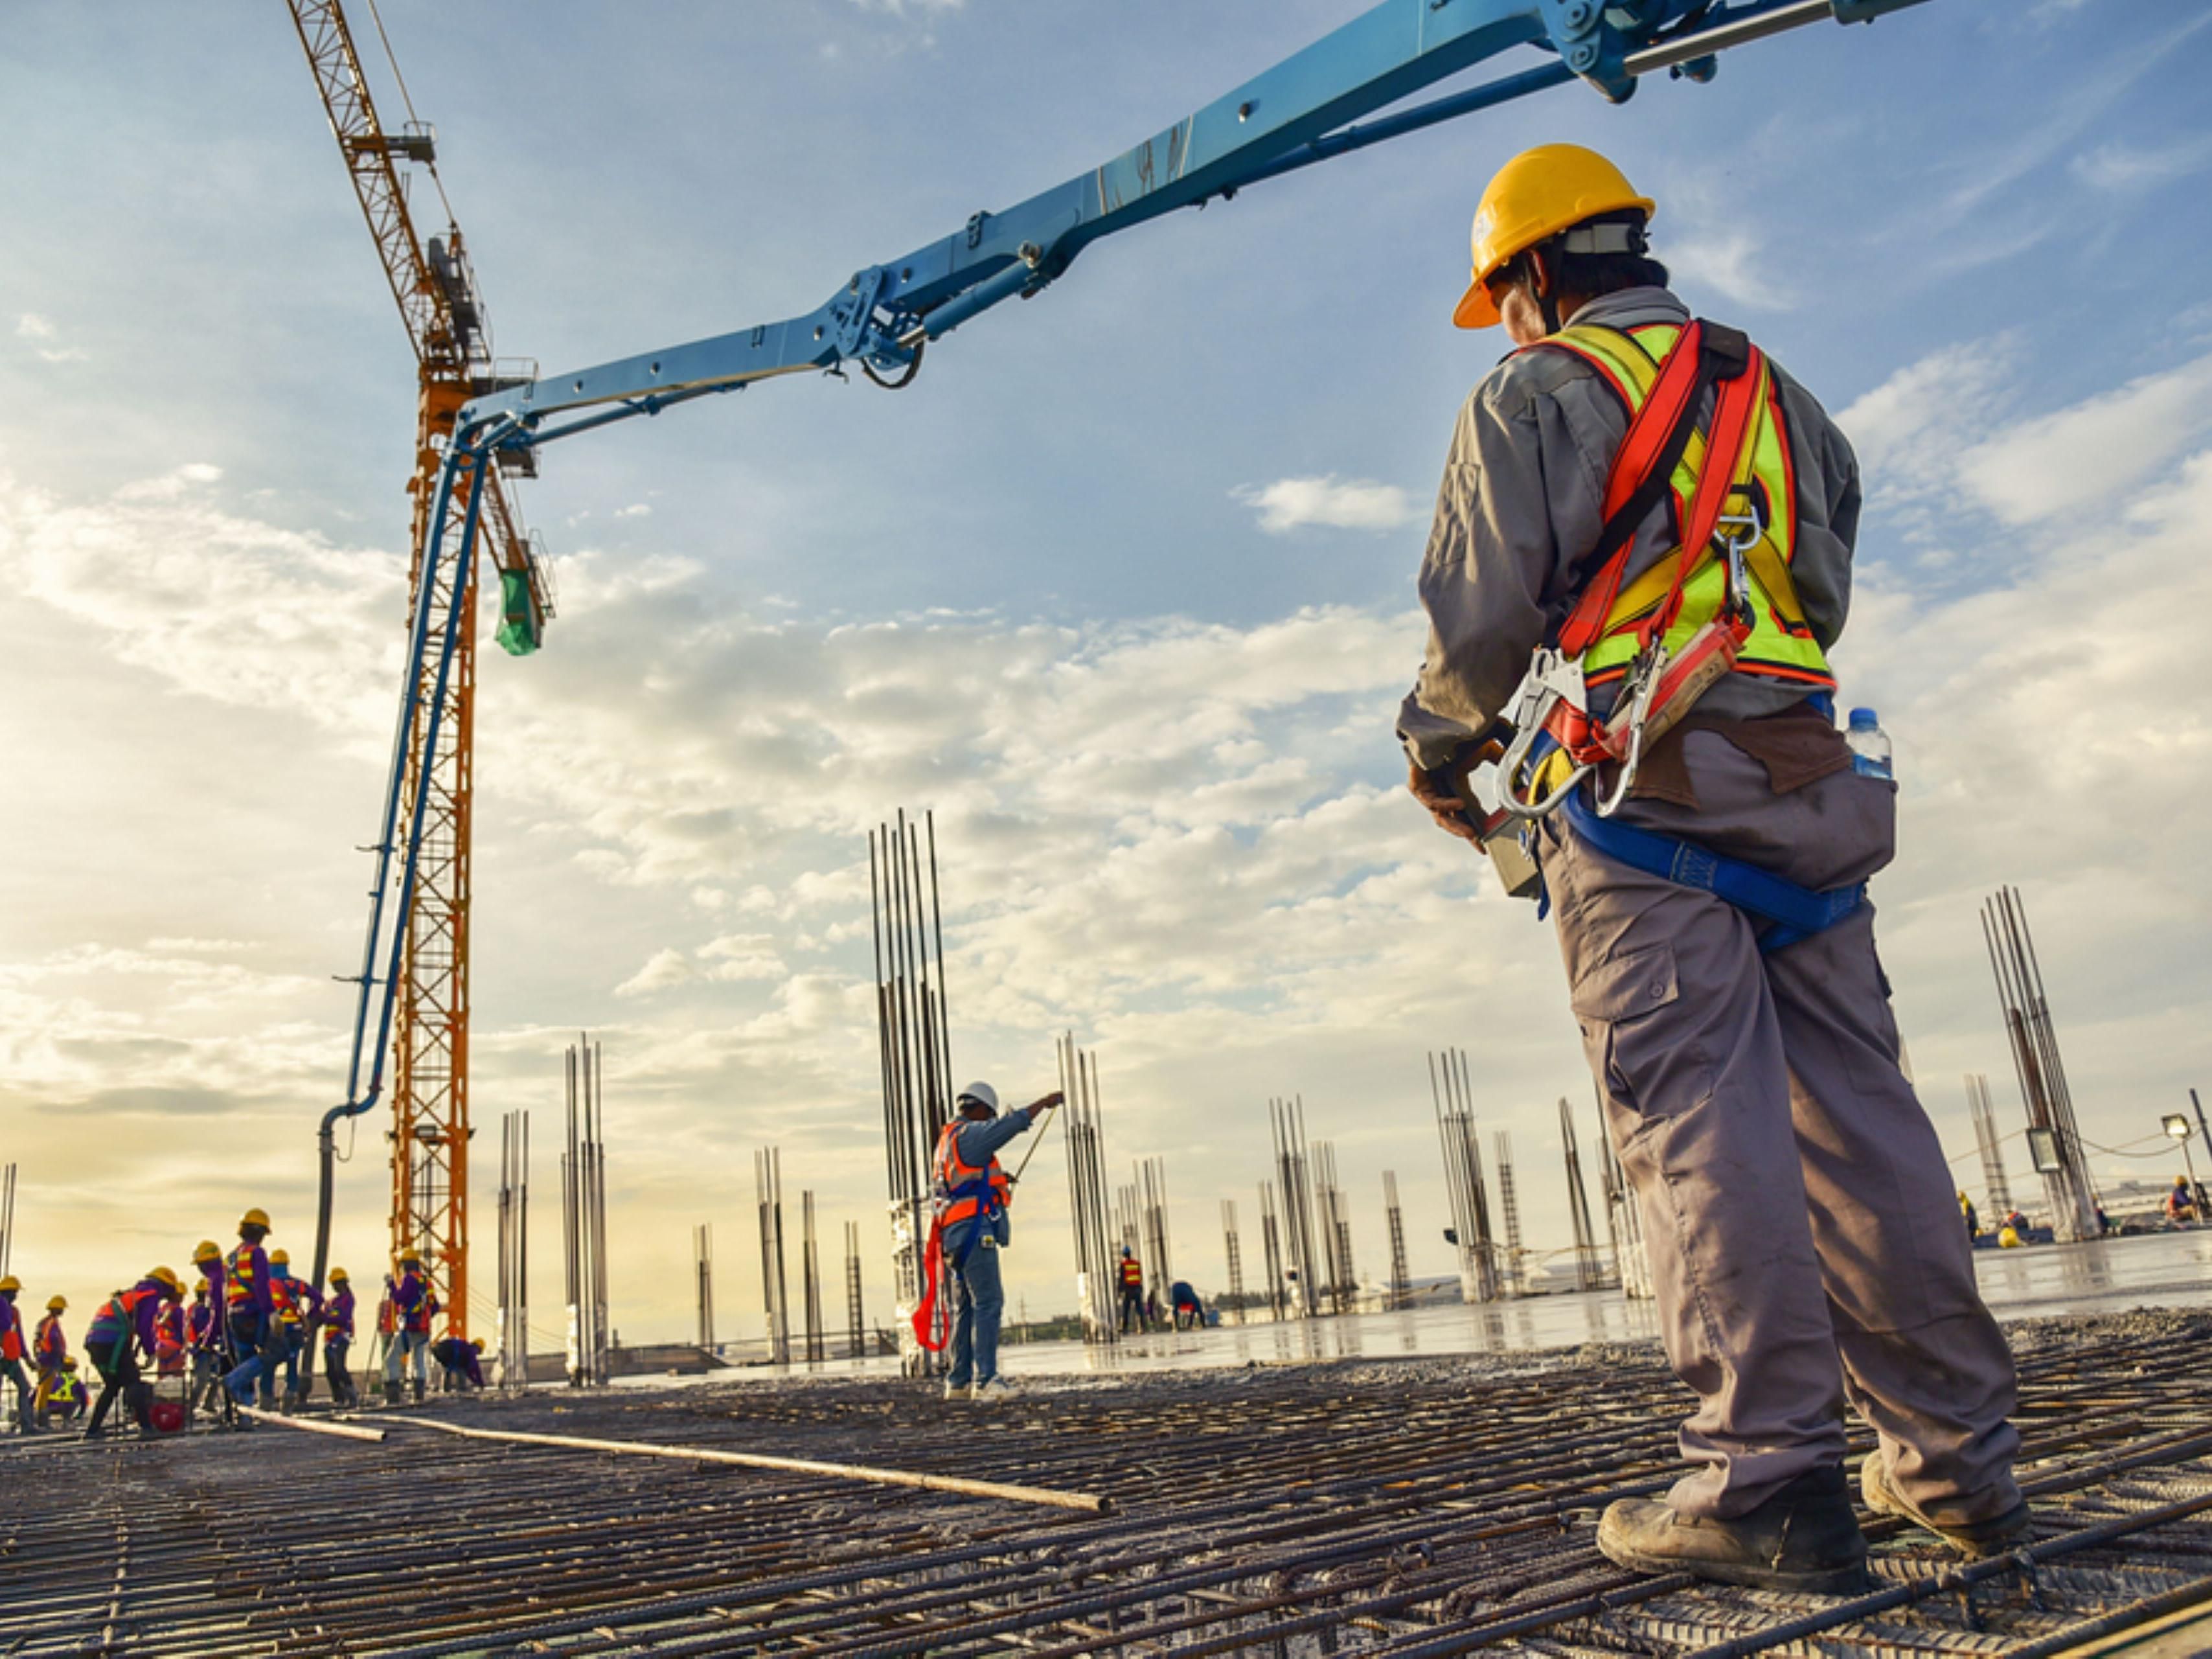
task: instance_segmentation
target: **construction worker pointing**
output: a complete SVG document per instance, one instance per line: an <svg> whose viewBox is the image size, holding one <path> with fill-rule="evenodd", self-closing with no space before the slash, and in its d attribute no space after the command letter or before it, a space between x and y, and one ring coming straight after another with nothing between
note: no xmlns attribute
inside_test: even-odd
<svg viewBox="0 0 2212 1659"><path fill-rule="evenodd" d="M1895 784L1858 770L1834 720L1826 653L1844 628L1861 487L1851 447L1813 398L1735 330L1694 321L1645 244L1653 207L1606 158L1568 144L1516 156L1488 185L1473 225L1474 276L1454 319L1468 329L1501 324L1517 349L1482 380L1458 416L1419 583L1431 628L1425 664L1399 720L1414 795L1455 836L1521 841L1547 896L1587 1055L1602 1093L1609 1135L1639 1200L1668 1354L1699 1401L1680 1437L1691 1468L1662 1502L1617 1501L1603 1515L1598 1546L1620 1565L1790 1590L1838 1594L1863 1584L1865 1549L1844 1476L1845 1399L1880 1435L1861 1476L1866 1499L1979 1555L2009 1547L2028 1520L2012 1475L2014 1373L2003 1339L1979 1298L1936 1135L1905 1077L1863 884L1893 857Z"/></svg>

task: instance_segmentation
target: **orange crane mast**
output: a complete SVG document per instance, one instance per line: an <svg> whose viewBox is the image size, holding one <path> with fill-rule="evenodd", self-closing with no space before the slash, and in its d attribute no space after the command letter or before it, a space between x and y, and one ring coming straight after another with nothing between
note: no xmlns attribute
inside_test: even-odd
<svg viewBox="0 0 2212 1659"><path fill-rule="evenodd" d="M391 1250L419 1250L449 1334L468 1334L468 1212L470 955L477 585L471 583L442 708L443 741L430 753L425 734L437 688L434 672L423 667L408 740L404 802L424 801L425 830L393 1022ZM468 401L530 377L499 374L465 243L436 178L434 131L412 116L397 134L380 121L344 10L336 0L287 0L302 46L417 361L419 381L416 462L406 489L411 498L410 617L425 579L424 544L438 475L459 408ZM555 610L547 565L513 501L506 474L482 470L483 543L501 579L500 645L514 655L534 652ZM402 165L428 177L446 216L442 234L419 236ZM444 556L428 562L434 602L441 612L450 598L457 561ZM447 542L458 544L463 512L447 519ZM501 463L526 477L532 451Z"/></svg>

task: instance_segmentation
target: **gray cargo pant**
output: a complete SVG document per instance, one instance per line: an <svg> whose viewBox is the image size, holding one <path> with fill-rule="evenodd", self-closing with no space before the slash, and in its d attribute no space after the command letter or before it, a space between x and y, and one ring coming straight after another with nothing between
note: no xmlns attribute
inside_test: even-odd
<svg viewBox="0 0 2212 1659"><path fill-rule="evenodd" d="M1680 1431L1682 1455L1695 1467L1668 1495L1678 1512L1723 1518L1745 1513L1795 1476L1844 1456L1844 1397L1878 1432L1899 1494L1926 1513L1960 1522L1995 1517L2014 1504L2014 1370L2003 1336L1980 1300L1941 1143L1899 1066L1899 1040L1874 942L1871 904L1828 930L1762 957L1745 914L1710 894L1634 871L1601 855L1557 816L1545 823L1539 851L1585 1049L1603 1098L1608 1132L1640 1206L1665 1345L1674 1370L1701 1401ZM1691 732L1685 751L1699 809L1638 799L1620 818L1743 860L1819 890L1862 880L1890 862L1894 846L1894 785L1844 772L1777 796L1763 766L1713 732Z"/></svg>

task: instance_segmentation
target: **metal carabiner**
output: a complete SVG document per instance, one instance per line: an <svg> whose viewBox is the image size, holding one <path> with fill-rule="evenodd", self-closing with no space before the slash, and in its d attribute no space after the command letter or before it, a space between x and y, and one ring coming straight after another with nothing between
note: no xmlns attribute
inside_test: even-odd
<svg viewBox="0 0 2212 1659"><path fill-rule="evenodd" d="M1513 818L1533 823L1554 811L1593 769L1589 763L1577 764L1559 787L1540 800L1526 800L1517 793L1519 775L1542 727L1540 722L1517 731L1514 741L1498 763L1500 781L1498 800L1500 809Z"/></svg>
<svg viewBox="0 0 2212 1659"><path fill-rule="evenodd" d="M1609 818L1626 801L1639 769L1646 722L1656 692L1664 677L1668 654L1663 643L1655 639L1638 657L1623 687L1619 708L1626 708L1626 746L1620 763L1620 775L1613 789L1595 801L1598 816Z"/></svg>

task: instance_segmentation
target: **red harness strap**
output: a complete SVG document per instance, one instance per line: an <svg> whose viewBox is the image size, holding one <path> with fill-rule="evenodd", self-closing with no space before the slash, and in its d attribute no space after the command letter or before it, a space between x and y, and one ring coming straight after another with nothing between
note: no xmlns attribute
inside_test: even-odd
<svg viewBox="0 0 2212 1659"><path fill-rule="evenodd" d="M1695 403L1705 384L1705 324L1698 320L1684 330L1625 434L1608 477L1604 505L1608 532L1620 534L1620 545L1583 590L1559 632L1558 647L1564 656L1579 659L1604 636L1625 579L1638 526L1614 524L1680 447L1684 424L1695 419ZM1686 583L1708 557L1743 453L1758 419L1765 359L1759 349L1746 341L1744 355L1714 380L1715 407L1702 465L1685 520L1669 592L1636 628L1640 649L1662 638L1678 616ZM1692 699L1727 672L1749 628L1732 610L1714 630L1703 630L1662 675L1651 703L1656 711L1698 683ZM1546 727L1578 765L1624 758L1628 732L1615 732L1563 700L1554 707Z"/></svg>

